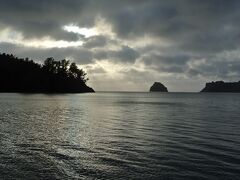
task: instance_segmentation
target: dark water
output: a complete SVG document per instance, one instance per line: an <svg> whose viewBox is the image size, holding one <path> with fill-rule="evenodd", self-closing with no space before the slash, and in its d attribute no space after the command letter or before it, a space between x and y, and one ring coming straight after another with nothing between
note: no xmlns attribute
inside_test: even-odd
<svg viewBox="0 0 240 180"><path fill-rule="evenodd" d="M240 94L228 94L172 93L165 94L153 93L97 93L93 94L59 95L42 95L0 94L0 179L192 179L240 179Z"/></svg>

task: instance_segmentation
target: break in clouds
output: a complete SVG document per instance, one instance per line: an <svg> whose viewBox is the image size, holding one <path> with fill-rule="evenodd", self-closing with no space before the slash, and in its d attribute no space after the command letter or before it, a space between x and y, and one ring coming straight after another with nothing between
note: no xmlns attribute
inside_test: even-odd
<svg viewBox="0 0 240 180"><path fill-rule="evenodd" d="M60 60L66 58L76 62L87 71L90 79L89 83L95 90L129 90L146 91L154 81L160 81L167 85L170 91L197 91L201 89L206 81L218 80L239 81L240 71L240 10L240 0L212 0L204 1L182 0L159 1L153 0L124 0L120 1L114 0L29 0L14 0L8 1L0 0L0 51L14 54L21 57L29 57L42 63L48 57L53 57Z"/></svg>

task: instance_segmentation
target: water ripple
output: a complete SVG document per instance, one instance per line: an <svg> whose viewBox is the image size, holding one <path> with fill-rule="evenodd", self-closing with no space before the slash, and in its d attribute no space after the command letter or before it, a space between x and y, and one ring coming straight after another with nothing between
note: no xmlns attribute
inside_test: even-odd
<svg viewBox="0 0 240 180"><path fill-rule="evenodd" d="M56 95L52 96L40 95L0 94L0 101L0 148L0 179L178 179L225 179L240 179L240 143L239 122L240 97L236 94L222 94L221 96L214 94L172 93L159 94L155 93L98 93L94 94Z"/></svg>

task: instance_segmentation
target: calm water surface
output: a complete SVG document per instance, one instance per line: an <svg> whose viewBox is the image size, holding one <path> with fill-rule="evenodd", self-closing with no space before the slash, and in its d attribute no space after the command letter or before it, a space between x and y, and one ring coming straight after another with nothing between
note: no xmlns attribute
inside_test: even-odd
<svg viewBox="0 0 240 180"><path fill-rule="evenodd" d="M49 95L0 94L0 179L195 179L240 179L240 94L163 93L94 93L96 94Z"/></svg>

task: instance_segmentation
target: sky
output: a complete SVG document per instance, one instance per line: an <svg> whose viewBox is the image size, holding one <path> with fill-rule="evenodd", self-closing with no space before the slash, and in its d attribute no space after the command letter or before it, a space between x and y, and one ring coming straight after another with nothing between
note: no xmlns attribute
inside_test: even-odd
<svg viewBox="0 0 240 180"><path fill-rule="evenodd" d="M148 91L153 82L158 81L167 86L169 91L177 92L198 92L204 87L206 82L219 80L230 81L240 81L240 0L234 0L120 0L4 0L0 0L0 53L10 53L20 57L28 57L41 63L48 57L53 57L57 60L67 59L76 63L87 72L89 79L88 85L92 87L97 91Z"/></svg>

